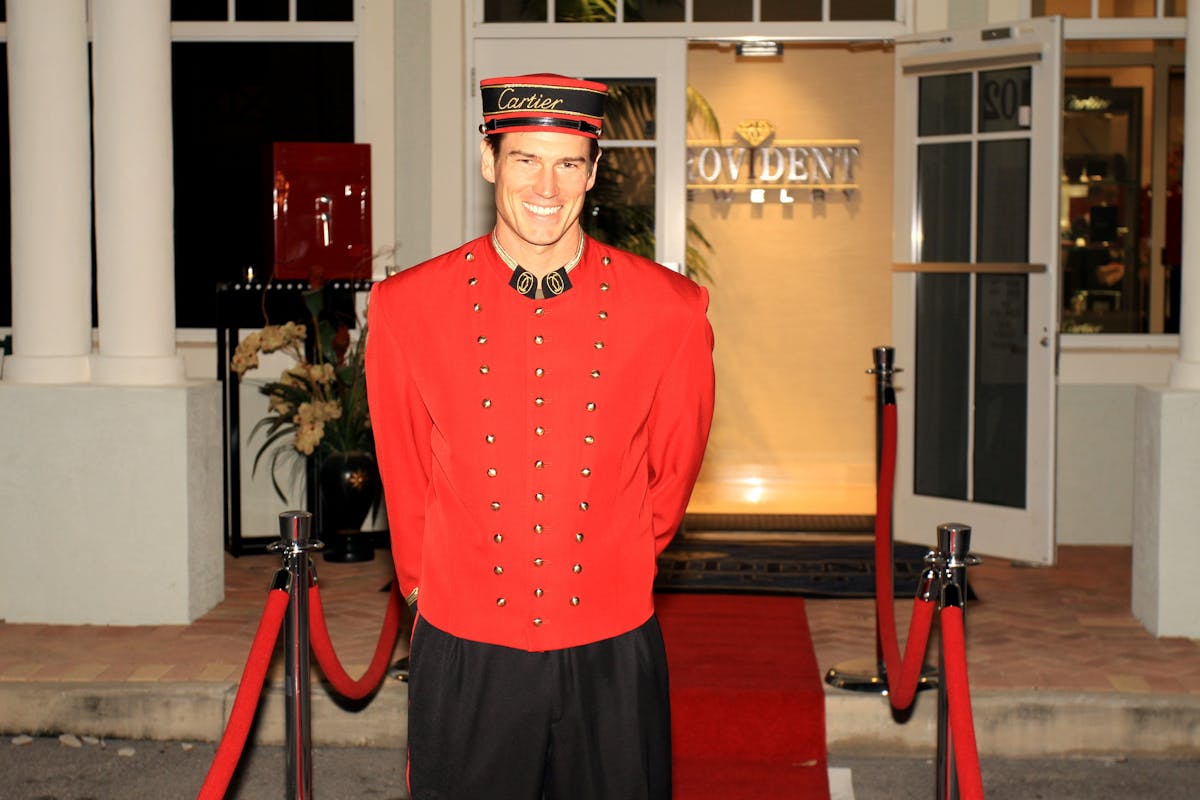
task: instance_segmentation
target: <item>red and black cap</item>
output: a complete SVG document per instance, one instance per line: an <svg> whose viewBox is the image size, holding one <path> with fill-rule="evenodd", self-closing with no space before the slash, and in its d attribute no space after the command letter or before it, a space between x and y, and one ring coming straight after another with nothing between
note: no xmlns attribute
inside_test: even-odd
<svg viewBox="0 0 1200 800"><path fill-rule="evenodd" d="M485 134L511 132L549 131L569 133L597 139L601 134L607 86L602 83L576 79L554 74L534 74L521 76L484 79L480 83L484 121L479 130Z"/></svg>

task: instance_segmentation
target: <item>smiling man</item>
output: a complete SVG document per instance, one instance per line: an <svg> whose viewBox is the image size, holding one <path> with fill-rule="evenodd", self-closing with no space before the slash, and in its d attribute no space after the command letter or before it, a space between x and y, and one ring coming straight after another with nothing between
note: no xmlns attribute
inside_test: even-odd
<svg viewBox="0 0 1200 800"><path fill-rule="evenodd" d="M706 317L707 291L672 270L587 237L579 222L586 193L595 184L606 86L550 74L484 80L481 173L495 188L496 221L491 233L385 280L373 290L369 307L367 378L373 428L384 484L397 580L417 614L410 660L408 740L410 792L414 800L492 798L511 800L667 800L671 796L669 696L665 652L654 610L653 585L656 559L678 528L700 466L713 412L712 331Z"/></svg>

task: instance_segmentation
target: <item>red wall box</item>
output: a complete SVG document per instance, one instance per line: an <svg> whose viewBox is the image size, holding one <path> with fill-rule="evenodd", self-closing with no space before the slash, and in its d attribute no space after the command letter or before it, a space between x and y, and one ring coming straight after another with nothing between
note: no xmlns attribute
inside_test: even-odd
<svg viewBox="0 0 1200 800"><path fill-rule="evenodd" d="M273 178L274 278L309 280L317 284L334 279L369 280L372 270L370 191L370 146L366 144L338 143L276 142L273 146Z"/></svg>

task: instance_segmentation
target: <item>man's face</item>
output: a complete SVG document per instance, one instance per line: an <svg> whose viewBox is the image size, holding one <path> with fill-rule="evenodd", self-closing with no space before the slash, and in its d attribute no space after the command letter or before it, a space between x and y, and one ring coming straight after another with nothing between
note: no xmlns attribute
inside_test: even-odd
<svg viewBox="0 0 1200 800"><path fill-rule="evenodd" d="M497 235L506 249L542 254L553 250L573 228L581 213L585 195L595 182L595 165L589 161L590 140L578 135L555 132L518 132L504 134L496 155L485 140L481 145L481 170L484 178L495 185L495 203L497 210ZM564 245L573 249L578 242L572 237Z"/></svg>

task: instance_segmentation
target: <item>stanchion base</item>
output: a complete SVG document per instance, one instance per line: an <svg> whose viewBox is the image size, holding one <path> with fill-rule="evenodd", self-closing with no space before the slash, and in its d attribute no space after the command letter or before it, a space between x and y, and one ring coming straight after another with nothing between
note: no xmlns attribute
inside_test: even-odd
<svg viewBox="0 0 1200 800"><path fill-rule="evenodd" d="M843 662L829 669L825 675L825 682L837 688L853 691L886 695L888 691L886 675L873 660L864 658ZM917 684L917 691L936 688L938 681L936 668L930 665L923 665Z"/></svg>
<svg viewBox="0 0 1200 800"><path fill-rule="evenodd" d="M326 561L338 563L360 562L371 561L375 556L375 549L370 540L369 535L358 532L346 533L340 532L326 534L323 538L325 543L323 556Z"/></svg>

